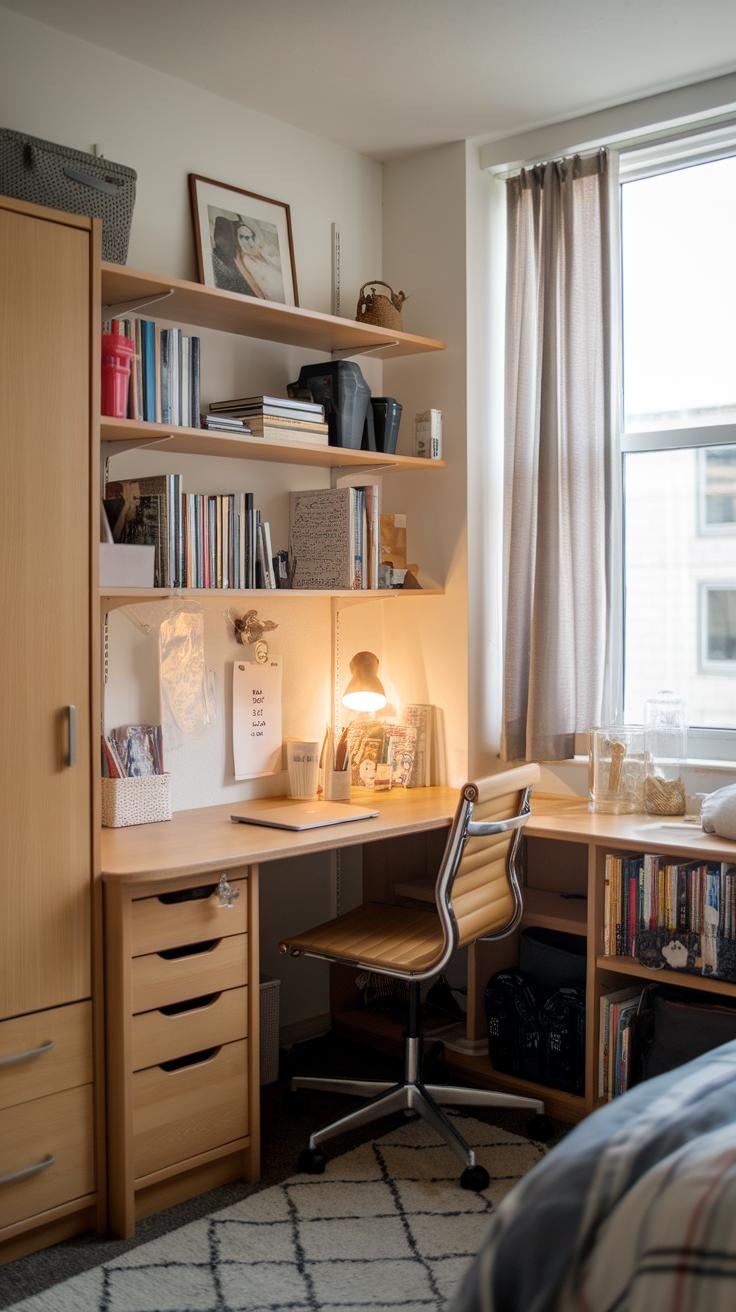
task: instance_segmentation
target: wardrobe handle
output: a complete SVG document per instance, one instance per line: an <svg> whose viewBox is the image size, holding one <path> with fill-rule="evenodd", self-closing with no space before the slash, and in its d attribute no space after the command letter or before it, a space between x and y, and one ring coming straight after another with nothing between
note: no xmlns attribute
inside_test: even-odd
<svg viewBox="0 0 736 1312"><path fill-rule="evenodd" d="M9 1066L43 1054L52 1050L54 1046L54 1040L52 1039L40 1047L20 1053L0 1058L0 1067Z"/></svg>
<svg viewBox="0 0 736 1312"><path fill-rule="evenodd" d="M38 1164L28 1167L7 1175L0 1177L0 1185L26 1178L47 1168L54 1164L55 1160L55 1156L51 1153L48 1157Z"/></svg>
<svg viewBox="0 0 736 1312"><path fill-rule="evenodd" d="M68 749L67 764L70 768L76 765L77 757L76 726L76 708L74 704L67 707L68 721Z"/></svg>

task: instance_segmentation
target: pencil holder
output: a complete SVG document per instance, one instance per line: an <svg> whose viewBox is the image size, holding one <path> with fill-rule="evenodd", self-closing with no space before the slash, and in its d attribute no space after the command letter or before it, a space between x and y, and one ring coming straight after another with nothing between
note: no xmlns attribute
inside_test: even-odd
<svg viewBox="0 0 736 1312"><path fill-rule="evenodd" d="M326 800L336 802L351 802L351 769L336 771L325 770L324 781L324 795Z"/></svg>
<svg viewBox="0 0 736 1312"><path fill-rule="evenodd" d="M171 820L172 816L170 794L170 774L165 774L128 778L102 778L102 827L119 827Z"/></svg>

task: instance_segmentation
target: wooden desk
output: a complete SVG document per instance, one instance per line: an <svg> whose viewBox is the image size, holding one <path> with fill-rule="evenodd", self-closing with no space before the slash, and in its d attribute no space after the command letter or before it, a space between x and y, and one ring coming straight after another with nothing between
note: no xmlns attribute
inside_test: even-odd
<svg viewBox="0 0 736 1312"><path fill-rule="evenodd" d="M230 818L243 804L233 803L174 814L173 821L102 831L102 875L105 886L105 929L110 1226L124 1238L134 1234L135 1220L235 1178L260 1178L258 891L259 865L273 860L365 844L367 880L375 896L377 879L385 884L398 851L403 873L415 863L424 869L427 842L440 852L457 805L458 792L443 787L379 793L354 789L352 803L380 812L377 818L299 832L236 824ZM216 885L223 874L241 893L232 908L221 907ZM282 797L257 802L264 810L285 804Z"/></svg>

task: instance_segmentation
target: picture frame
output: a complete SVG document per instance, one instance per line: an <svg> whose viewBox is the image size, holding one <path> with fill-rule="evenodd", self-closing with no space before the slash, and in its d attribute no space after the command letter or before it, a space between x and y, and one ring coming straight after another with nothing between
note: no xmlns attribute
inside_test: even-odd
<svg viewBox="0 0 736 1312"><path fill-rule="evenodd" d="M299 306L290 211L289 205L200 175L189 174L189 187L200 283L205 285L292 307Z"/></svg>

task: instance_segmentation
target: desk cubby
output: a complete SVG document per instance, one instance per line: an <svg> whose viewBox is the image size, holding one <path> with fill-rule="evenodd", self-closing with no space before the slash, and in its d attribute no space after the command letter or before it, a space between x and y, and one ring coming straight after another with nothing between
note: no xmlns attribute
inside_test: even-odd
<svg viewBox="0 0 736 1312"><path fill-rule="evenodd" d="M259 1174L258 940L250 928L257 925L257 870L249 866L227 870L228 883L240 893L232 906L221 906L218 891L219 871L147 882L106 884L105 907L108 1119L110 1224L118 1235L131 1236L137 1219L238 1177L255 1181Z"/></svg>

